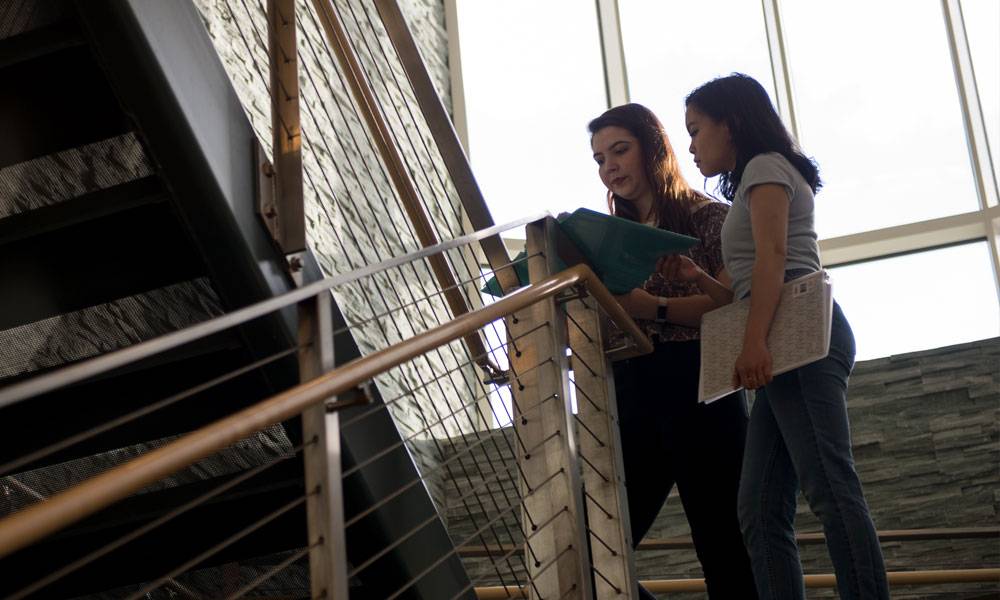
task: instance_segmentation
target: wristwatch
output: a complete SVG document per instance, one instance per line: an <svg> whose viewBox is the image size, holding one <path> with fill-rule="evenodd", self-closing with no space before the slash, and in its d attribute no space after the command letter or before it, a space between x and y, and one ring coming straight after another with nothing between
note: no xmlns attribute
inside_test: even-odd
<svg viewBox="0 0 1000 600"><path fill-rule="evenodd" d="M667 321L667 313L668 309L667 302L667 298L662 296L657 296L658 304L656 312L655 322L659 323L663 323Z"/></svg>

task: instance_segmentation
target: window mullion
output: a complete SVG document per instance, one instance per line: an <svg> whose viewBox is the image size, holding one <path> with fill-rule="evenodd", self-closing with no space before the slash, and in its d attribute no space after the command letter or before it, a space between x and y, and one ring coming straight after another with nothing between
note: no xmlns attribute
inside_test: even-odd
<svg viewBox="0 0 1000 600"><path fill-rule="evenodd" d="M955 76L961 104L971 164L975 179L976 188L988 240L995 283L1000 298L1000 242L998 238L998 219L990 215L988 208L998 206L998 184L991 159L984 116L982 110L960 0L942 0L942 6Z"/></svg>
<svg viewBox="0 0 1000 600"><path fill-rule="evenodd" d="M994 207L985 211L978 211L863 232L821 240L820 245L824 266L828 268L843 264L875 259L883 256L917 252L991 237L992 228L984 225L983 219L1000 219L1000 208Z"/></svg>
<svg viewBox="0 0 1000 600"><path fill-rule="evenodd" d="M786 40L782 26L779 0L761 0L763 10L766 33L778 107L778 111L782 119L797 141L800 141L795 105L786 50Z"/></svg>
<svg viewBox="0 0 1000 600"><path fill-rule="evenodd" d="M446 24L448 61L450 80L450 93L452 121L459 139L468 158L470 152L466 111L464 80L462 72L462 66L460 46L460 35L457 12L458 11L457 0L444 0L444 7Z"/></svg>
<svg viewBox="0 0 1000 600"><path fill-rule="evenodd" d="M972 167L975 174L980 205L984 209L998 204L998 193L997 182L990 157L984 117L981 107L970 51L959 0L942 0L948 38L959 96L963 112L963 121L965 125Z"/></svg>
<svg viewBox="0 0 1000 600"><path fill-rule="evenodd" d="M605 83L608 107L618 106L629 102L629 90L617 0L596 0L596 6L604 69Z"/></svg>

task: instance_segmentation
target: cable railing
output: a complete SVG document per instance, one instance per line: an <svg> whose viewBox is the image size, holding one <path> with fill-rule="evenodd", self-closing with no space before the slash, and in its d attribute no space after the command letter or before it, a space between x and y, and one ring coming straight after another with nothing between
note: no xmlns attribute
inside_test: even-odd
<svg viewBox="0 0 1000 600"><path fill-rule="evenodd" d="M272 596L348 599L355 589L366 597L535 598L634 598L636 589L610 360L651 350L650 343L589 269L562 255L570 269L558 273L556 258L567 248L553 219L536 216L495 227L395 1L361 0L227 0L202 9L221 11L240 55L271 101L270 124L255 123L272 141L262 168L274 197L262 199L262 215L302 288L186 329L0 389L0 409L79 384L281 311L297 313L298 339L292 347L238 366L20 456L4 456L0 469L7 504L0 525L0 567L6 574L1 596L75 595L130 554L146 563L108 592L115 597L241 597L265 592ZM188 433L109 450L112 458L94 467L59 460L67 451L221 392L219 387L272 366L287 366L296 356L300 384ZM997 569L889 573L895 586L947 581L994 581ZM330 276L309 284L300 281L307 226L319 261ZM527 225L527 256L511 261L498 234ZM643 581L654 592L704 591L703 580ZM56 488L39 489L33 478L57 468L74 474ZM508 296L486 307L478 289L494 276ZM346 337L358 344L362 356L345 364L332 348ZM527 264L531 284L519 291L514 266ZM685 541L661 540L640 545L640 550L682 546ZM809 575L807 586L833 587L832 575ZM17 572L3 568L12 560L44 566ZM176 545L178 531L194 531ZM336 324L334 306L344 314Z"/></svg>
<svg viewBox="0 0 1000 600"><path fill-rule="evenodd" d="M331 370L323 349L330 347L334 332L329 316L331 294L337 287L460 244L474 244L486 231L413 253L380 266L326 280L163 337L0 389L1 404L27 402L59 385L79 382L291 306L316 304L315 317L300 309L300 344L281 355L298 354L304 382L200 429L146 448L141 454L49 497L15 509L0 522L0 557L45 551L76 528L100 528L102 514L115 521L183 470L199 471L221 451L253 442L258 433L275 427L303 441L282 449L279 456L204 482L169 509L55 566L31 581L8 579L6 593L17 599L72 585L87 569L119 556L155 532L174 529L222 499L260 493L245 487L281 464L302 461L305 479L294 491L287 485L218 531L209 532L176 556L160 556L161 572L117 591L133 599L160 592L192 596L239 597L309 559L313 593L347 598L347 582L385 579L391 556L414 542L422 543L423 564L409 563L406 577L376 597L396 598L421 585L469 544L494 545L521 539L526 551L489 555L493 574L510 587L529 586L538 597L591 597L592 575L624 592L627 583L611 579L615 572L591 565L585 536L596 536L584 515L581 465L575 457L580 419L572 414L568 389L565 305L577 302L590 313L577 312L576 321L610 319L633 336L639 351L649 351L649 343L590 270L583 264L550 276L546 265L554 250L542 232L555 230L555 221L549 218L529 225L531 252L527 258L535 283L500 300ZM475 429L474 442L459 450L444 424L458 419L480 424L483 411L505 410L490 398L495 390L484 387L465 402L437 405L407 434L400 425L395 440L366 449L351 447L353 464L342 471L334 448L349 447L353 428L370 437L373 419L422 392L414 387L393 398L383 398L376 391L342 397L392 368L423 368L423 388L443 387L465 366L427 361L437 349L490 326L500 318L508 320L507 338L488 350L502 359L511 354L507 384L515 390L509 417L519 424L515 442L490 430ZM299 547L286 554L274 553L264 569L230 582L229 588L198 586L216 556L237 553L242 544L252 546L304 511L309 515ZM371 533L389 512L413 512L413 495L439 484L441 475L452 503L461 505L475 530L435 548L427 546L426 532L442 526L436 509L417 515L391 536L372 544ZM101 425L101 433L136 419L153 418L163 407L264 362L258 361ZM384 478L383 463L414 455L417 440L438 451L436 465L419 465L410 479ZM8 477L19 481L20 469L91 435L88 430L28 456L7 460ZM359 489L356 480L369 478L364 502L344 501L340 490ZM452 590L456 599L475 593L476 580L463 580ZM301 416L301 435L292 435L290 422ZM496 486L499 481L514 478L517 486ZM591 349L604 363L603 347ZM588 343L600 343L595 329ZM590 456L590 464L607 459Z"/></svg>

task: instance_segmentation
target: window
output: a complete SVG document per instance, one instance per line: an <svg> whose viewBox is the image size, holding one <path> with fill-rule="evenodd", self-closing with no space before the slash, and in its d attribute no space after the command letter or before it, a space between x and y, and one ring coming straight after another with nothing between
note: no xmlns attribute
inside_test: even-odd
<svg viewBox="0 0 1000 600"><path fill-rule="evenodd" d="M707 182L694 165L688 150L690 140L684 122L684 98L695 88L711 79L738 71L754 77L769 91L773 103L775 95L762 9L760 3L743 0L705 0L697 2L650 2L646 0L619 0L622 34L631 100L649 107L662 121L686 178L693 187L714 192L715 182Z"/></svg>
<svg viewBox="0 0 1000 600"><path fill-rule="evenodd" d="M606 212L605 192L590 151L587 123L606 109L606 94L595 4L575 0L482 2L478 0L461 0L457 3L463 83L467 108L468 150L473 168L495 222L500 224L544 210L556 213L584 206Z"/></svg>
<svg viewBox="0 0 1000 600"><path fill-rule="evenodd" d="M976 190L983 185L990 206L995 196L993 177L977 182L970 147L1000 176L1000 3L996 0L846 0L824 3L805 0L701 0L694 2L599 0L595 3L457 0L471 161L498 224L543 208L556 212L582 206L605 211L605 194L589 152L587 122L606 108L602 47L614 62L623 55L628 78L610 77L611 95L646 105L661 118L689 184L714 193L716 181L705 181L692 163L683 115L685 95L707 80L737 71L758 79L774 101L788 89L801 145L819 163L825 186L817 197L816 228L834 279L835 293L855 329L860 360L1000 336L1000 273L989 255L997 224L994 208L982 209ZM966 101L981 107L989 149L978 134L968 139L955 67L965 76L970 57L977 87ZM954 63L948 28L961 29L953 11L960 6L970 55ZM595 4L610 18L599 29ZM509 406L509 399L496 394L497 407ZM787 123L793 114L782 105Z"/></svg>
<svg viewBox="0 0 1000 600"><path fill-rule="evenodd" d="M878 260L830 269L834 295L852 325L857 342L857 359L861 360L979 340L1000 335L1000 318L996 286L991 275L989 249L985 241Z"/></svg>
<svg viewBox="0 0 1000 600"><path fill-rule="evenodd" d="M826 186L817 197L816 224L821 239L977 210L978 204L941 4L939 0L846 0L834 3L790 2L782 4L788 55L802 146L818 161ZM905 12L905 27L899 20Z"/></svg>

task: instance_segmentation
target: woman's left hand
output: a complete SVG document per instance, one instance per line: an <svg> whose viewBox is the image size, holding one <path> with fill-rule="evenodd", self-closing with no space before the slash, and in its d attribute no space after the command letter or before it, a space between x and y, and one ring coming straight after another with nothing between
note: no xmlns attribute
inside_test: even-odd
<svg viewBox="0 0 1000 600"><path fill-rule="evenodd" d="M658 302L656 296L653 295L641 288L635 288L625 294L614 296L618 302L627 313L634 318L647 319L651 319L655 318Z"/></svg>
<svg viewBox="0 0 1000 600"><path fill-rule="evenodd" d="M771 354L764 340L758 342L750 341L745 342L741 352L736 361L733 374L732 381L734 387L743 387L747 389L757 389L771 382L773 378L772 370L773 366Z"/></svg>

